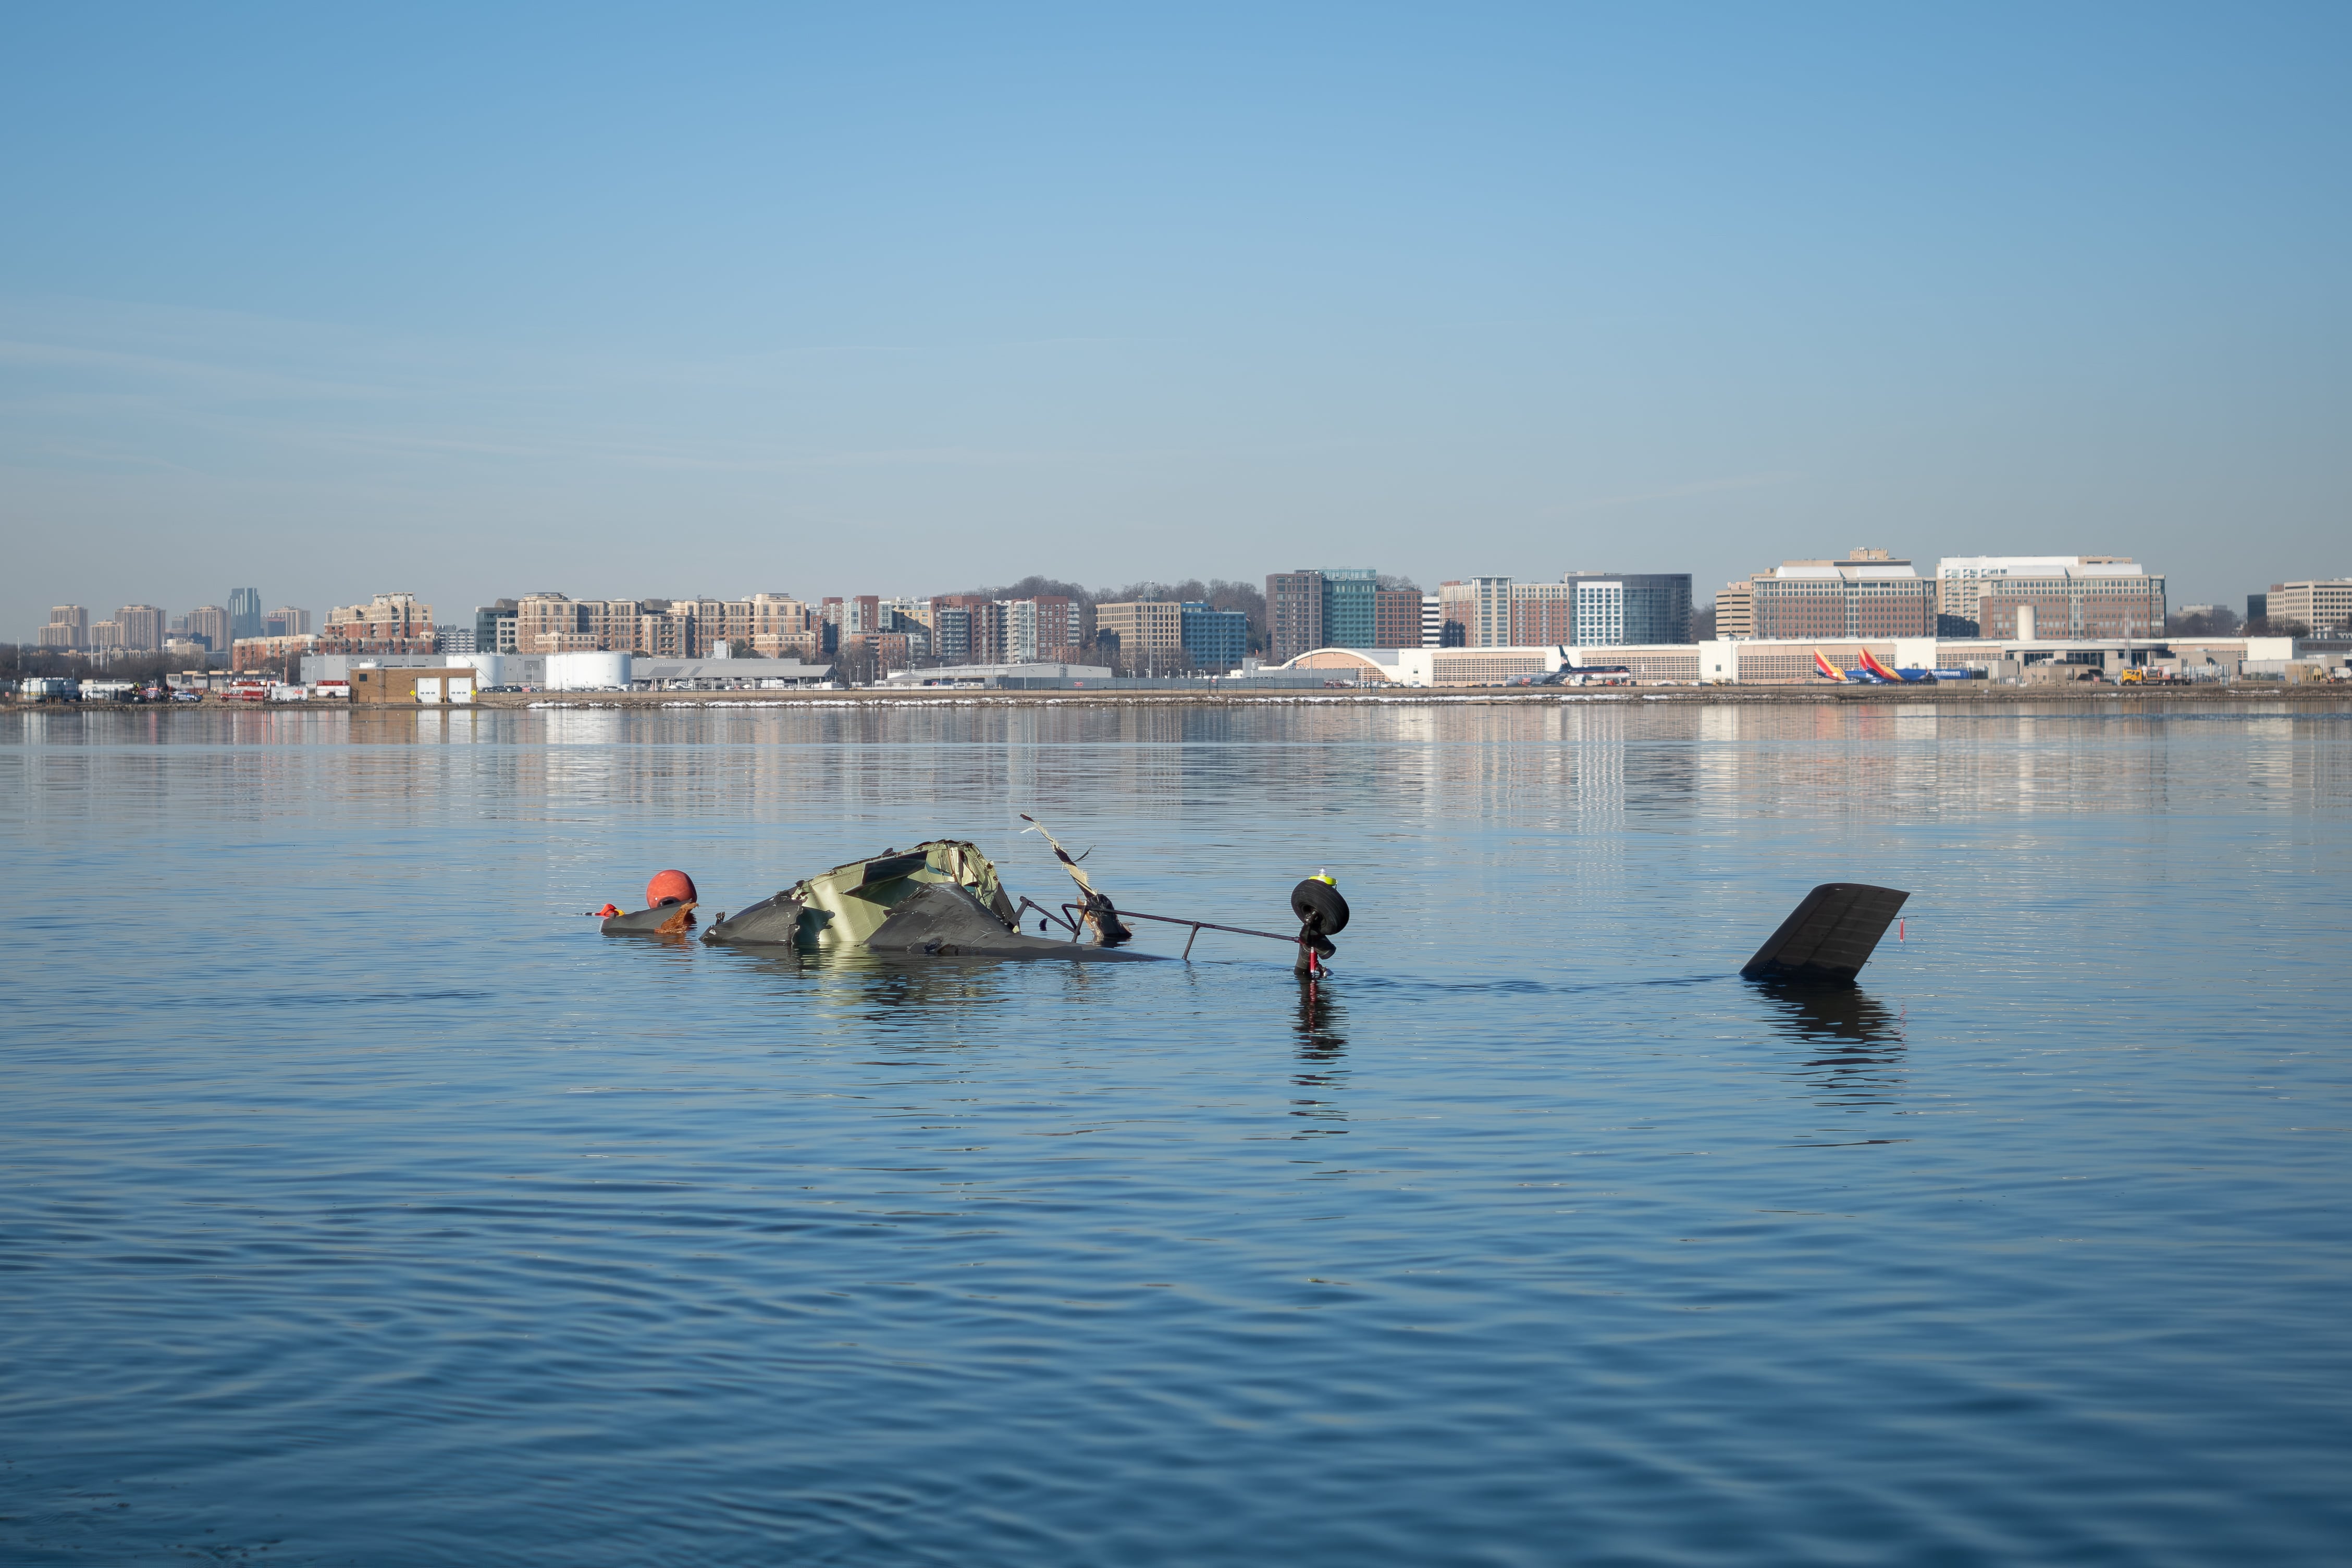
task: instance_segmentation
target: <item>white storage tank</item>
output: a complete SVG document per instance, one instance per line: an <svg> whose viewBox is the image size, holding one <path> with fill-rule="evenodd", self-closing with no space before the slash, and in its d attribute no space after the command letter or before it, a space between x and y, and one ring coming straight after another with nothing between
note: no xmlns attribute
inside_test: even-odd
<svg viewBox="0 0 2352 1568"><path fill-rule="evenodd" d="M626 689L631 680L631 655L625 653L583 652L546 654L546 689L552 691L571 691Z"/></svg>

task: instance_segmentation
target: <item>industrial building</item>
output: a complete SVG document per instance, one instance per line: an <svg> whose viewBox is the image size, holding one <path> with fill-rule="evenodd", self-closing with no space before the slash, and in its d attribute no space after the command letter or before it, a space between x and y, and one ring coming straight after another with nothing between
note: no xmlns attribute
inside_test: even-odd
<svg viewBox="0 0 2352 1568"><path fill-rule="evenodd" d="M395 666L362 666L352 671L350 679L350 698L354 706L444 703L468 704L474 700L479 683L478 673L469 665L436 665L430 667Z"/></svg>
<svg viewBox="0 0 2352 1568"><path fill-rule="evenodd" d="M632 684L632 654L592 650L563 653L533 655L478 653L467 655L306 653L301 658L299 680L311 686L323 682L350 681L356 694L361 674L369 670L412 672L462 667L474 671L479 687L511 686L552 691L625 688ZM778 661L777 669L799 668Z"/></svg>
<svg viewBox="0 0 2352 1568"><path fill-rule="evenodd" d="M1622 665L1642 683L1824 685L1814 661L1816 654L1842 672L1863 668L1863 653L1896 670L1935 670L1944 679L2021 681L2035 667L2046 664L2118 676L2126 670L2162 671L2192 679L2280 674L2298 654L2294 638L1961 640L1926 638L1717 639L1697 643L1565 647L1543 646L1370 650L1330 648L1313 650L1281 666L1283 672L1323 672L1332 678L1409 686L1497 685L1576 665ZM2325 664L2331 654L2307 650L2305 658Z"/></svg>

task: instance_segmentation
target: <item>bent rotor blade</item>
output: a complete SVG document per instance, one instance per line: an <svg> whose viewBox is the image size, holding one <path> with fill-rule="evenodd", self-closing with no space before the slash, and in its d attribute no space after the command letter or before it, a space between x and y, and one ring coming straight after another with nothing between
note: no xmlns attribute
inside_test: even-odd
<svg viewBox="0 0 2352 1568"><path fill-rule="evenodd" d="M1026 813L1017 813L1024 821L1032 824L1023 831L1034 831L1041 835L1051 847L1055 855L1063 864L1083 893L1091 900L1097 894L1087 877L1076 860L1058 842L1047 830Z"/></svg>

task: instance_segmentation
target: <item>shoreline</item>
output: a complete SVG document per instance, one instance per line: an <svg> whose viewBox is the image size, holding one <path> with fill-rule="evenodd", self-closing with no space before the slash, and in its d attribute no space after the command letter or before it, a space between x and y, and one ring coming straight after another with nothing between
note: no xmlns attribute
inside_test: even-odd
<svg viewBox="0 0 2352 1568"><path fill-rule="evenodd" d="M31 713L383 712L720 709L929 706L1576 706L1671 703L1712 706L2094 706L2118 702L2209 705L2249 702L2320 705L2352 702L2352 685L2338 683L2202 685L2177 686L2078 689L1949 684L1930 686L1734 686L1588 689L1477 687L1258 692L1000 691L944 689L749 692L608 692L484 694L470 704L257 703L211 699L196 704L88 702L8 705L14 712Z"/></svg>

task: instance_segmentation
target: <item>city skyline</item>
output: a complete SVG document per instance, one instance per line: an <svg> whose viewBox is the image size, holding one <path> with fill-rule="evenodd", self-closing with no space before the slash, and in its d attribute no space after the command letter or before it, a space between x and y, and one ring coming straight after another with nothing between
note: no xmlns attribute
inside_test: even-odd
<svg viewBox="0 0 2352 1568"><path fill-rule="evenodd" d="M909 594L1002 579L1007 559L1094 584L1219 569L1253 580L1307 559L1375 559L1426 585L1460 569L1551 577L1664 538L1702 593L1761 561L1877 543L1902 554L2100 550L2164 560L2180 598L2227 601L2275 580L2344 573L2350 309L2335 276L2352 214L2337 201L2352 123L2337 76L2352 16L2314 8L2264 22L2176 8L2116 27L2092 12L1412 15L1307 7L1229 17L733 15L689 30L572 16L552 69L544 30L520 13L469 17L457 50L447 13L322 14L298 27L216 28L158 9L131 26L70 10L12 12L0 38L28 68L0 110L0 133L43 152L0 167L15 241L0 257L0 521L10 548L0 626L37 626L45 602L133 603L209 561L317 609L345 592L337 539L397 537L436 602L477 602L549 575L686 593L781 580Z"/></svg>
<svg viewBox="0 0 2352 1568"><path fill-rule="evenodd" d="M1831 574L1875 562L1892 564L1908 577L1916 572L1935 611L1973 621L1979 570L1991 568L2001 573L2046 567L2064 575L2101 577L2120 573L2154 583L2150 610L2168 605L2173 613L2219 604L2231 609L2242 602L2250 618L2268 594L2293 584L2320 584L2333 608L2352 579L2301 572L2246 591L2203 601L2172 588L2163 569L2123 555L1943 556L1914 563L1880 548L1856 547L1850 558L1784 559L1778 566L1760 565L1712 590L1703 589L1690 573L1610 570L1587 566L1548 575L1473 574L1418 582L1399 574L1378 572L1379 583L1408 584L1433 618L1449 592L1475 598L1481 583L1516 583L1517 593L1571 593L1580 580L1598 577L1633 580L1687 578L1685 606L1670 614L1713 612L1727 590L1747 590L1796 568L1814 567ZM43 621L18 637L0 632L0 642L28 646L153 648L159 642L117 626L98 605L50 595ZM867 603L910 605L975 597L971 590L912 593L801 593L781 589L744 590L719 593L594 595L545 588L538 593L584 603L696 604L746 598L784 600L813 606ZM290 604L254 614L257 624L214 639L220 652L231 638L307 633L314 619L329 622L345 612L336 609L315 612ZM116 619L137 616L134 626L152 621L158 635L168 625L170 636L205 630L194 623L199 617L216 617L224 627L231 625L231 612L218 604L194 606L180 614L152 604L125 603L115 613ZM1088 606L1121 596L1175 601L1180 588L1210 586L1198 575L1171 581L1090 588L1059 581L1055 589L1075 588ZM1296 573L1275 573L1259 580L1214 580L1255 591L1263 581L1269 650L1286 643L1275 624L1278 618L1276 583ZM1558 642L1550 615L1512 612L1512 643ZM450 609L446 617L429 623L444 630L462 626L469 630L492 603L514 603L513 598L494 595L470 606ZM1038 573L992 592L1021 599L1034 591L1014 592L1020 584L1052 580ZM1753 612L1743 591L1732 611L1737 624L1746 624ZM68 611L79 627L68 643L53 636ZM226 598L257 605L263 601L255 589L234 590ZM398 596L414 598L429 616L435 600L429 595L394 591ZM1346 645L1412 645L1408 642L1371 643L1353 635ZM1341 571L1341 576L1373 576L1368 570ZM1382 626L1395 621L1384 608L1380 613ZM1376 596L1383 601L1394 596L1383 591ZM1399 614L1416 612L1401 605Z"/></svg>

